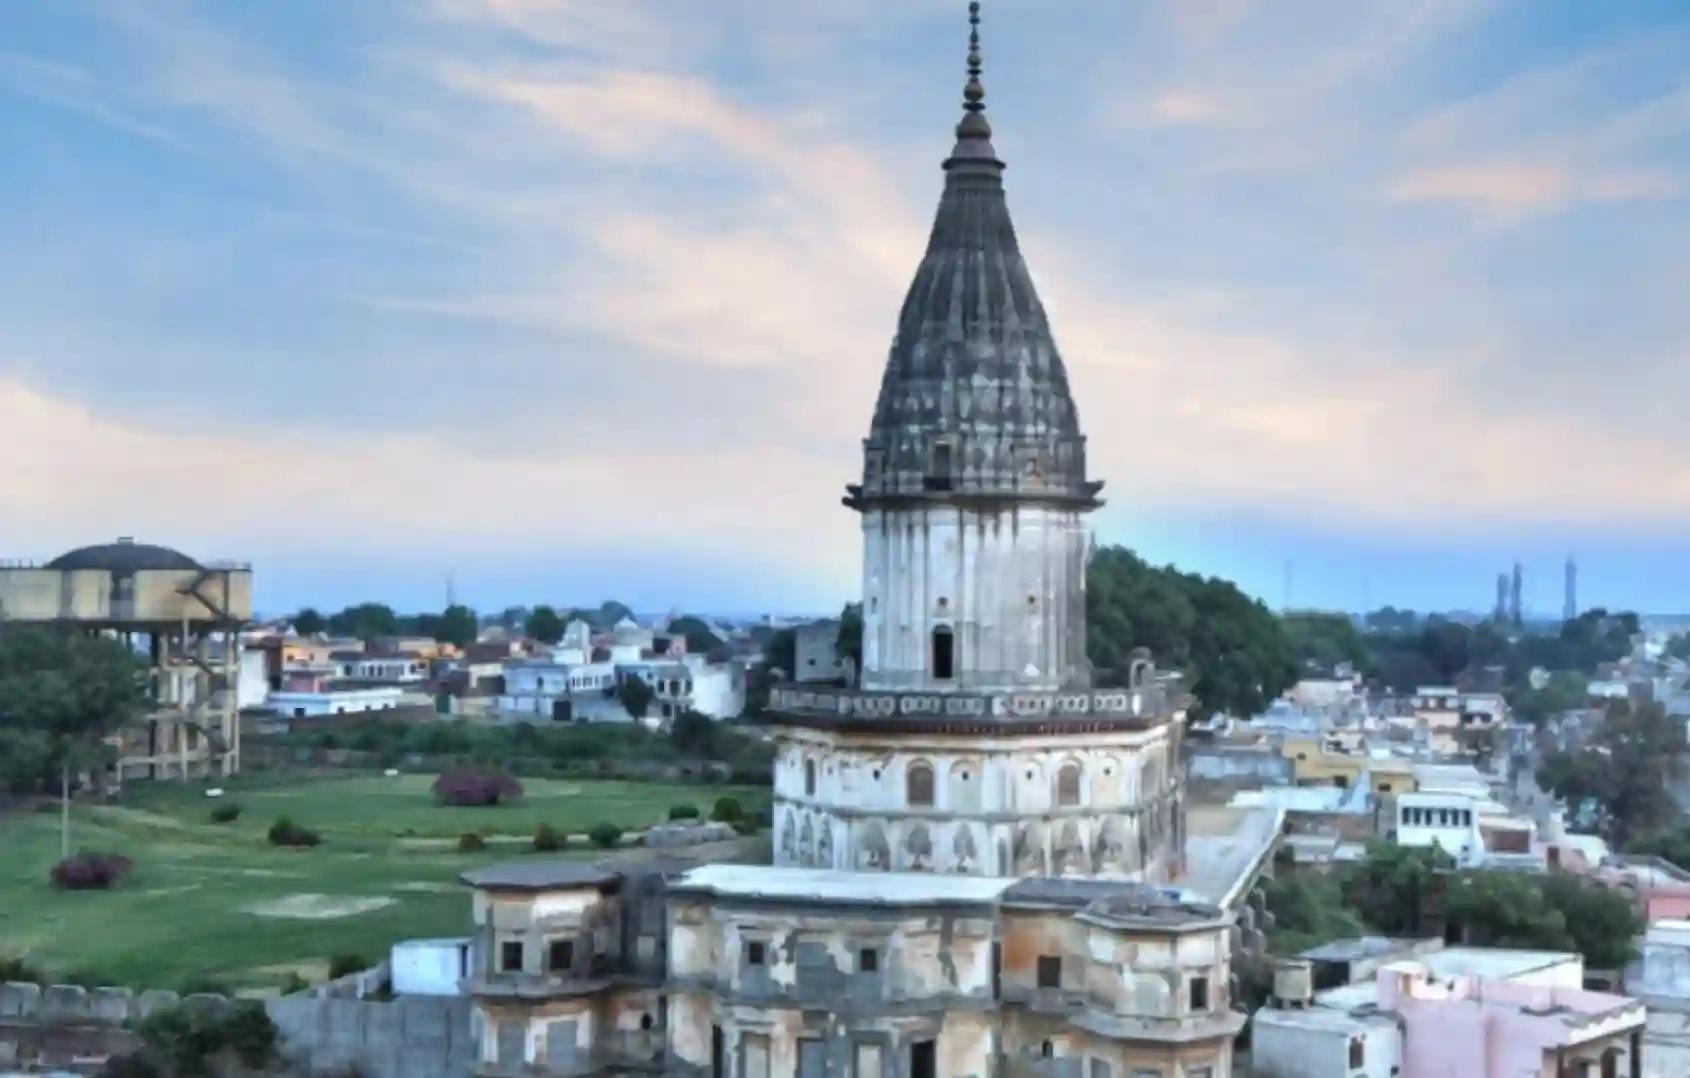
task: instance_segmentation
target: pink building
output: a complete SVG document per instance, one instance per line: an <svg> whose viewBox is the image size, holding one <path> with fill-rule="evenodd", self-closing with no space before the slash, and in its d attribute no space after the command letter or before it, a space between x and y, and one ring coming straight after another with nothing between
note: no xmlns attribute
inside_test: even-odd
<svg viewBox="0 0 1690 1078"><path fill-rule="evenodd" d="M1401 1070L1403 1078L1509 1078L1540 1075L1549 1078L1618 1078L1621 1074L1643 1078L1641 1040L1646 1018L1644 1004L1628 997L1574 988L1531 984L1499 979L1456 978L1444 983L1430 979L1425 965L1412 961L1387 965L1377 976L1378 1007L1401 1016L1404 1029Z"/></svg>
<svg viewBox="0 0 1690 1078"><path fill-rule="evenodd" d="M1577 954L1463 947L1438 950L1386 963L1365 980L1315 993L1314 962L1308 958L1283 962L1276 976L1276 1004L1259 1010L1253 1018L1252 1051L1255 1078L1685 1078L1682 1071L1663 1068L1644 1043L1645 1005L1637 999L1582 989L1583 966Z"/></svg>

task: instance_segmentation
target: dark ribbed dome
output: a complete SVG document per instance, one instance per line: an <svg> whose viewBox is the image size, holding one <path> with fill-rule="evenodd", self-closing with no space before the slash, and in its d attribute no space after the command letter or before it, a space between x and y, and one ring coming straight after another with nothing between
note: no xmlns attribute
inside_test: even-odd
<svg viewBox="0 0 1690 1078"><path fill-rule="evenodd" d="M130 540L120 540L114 543L77 548L47 562L46 568L63 571L80 570L98 570L123 575L145 570L193 570L201 568L193 559L173 549L157 545L136 543Z"/></svg>
<svg viewBox="0 0 1690 1078"><path fill-rule="evenodd" d="M1003 165L993 148L978 80L979 53L972 49L964 116L951 157L945 162L946 180L927 249L904 302L865 449L864 483L851 500L947 493L1093 502L1100 485L1086 480L1084 444L1063 363L1016 238L1002 184Z"/></svg>

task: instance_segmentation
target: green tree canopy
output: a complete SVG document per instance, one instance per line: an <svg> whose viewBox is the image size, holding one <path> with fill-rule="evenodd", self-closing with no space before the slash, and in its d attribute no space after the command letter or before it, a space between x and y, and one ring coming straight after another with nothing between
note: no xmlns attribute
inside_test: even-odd
<svg viewBox="0 0 1690 1078"><path fill-rule="evenodd" d="M1661 705L1650 702L1634 707L1627 701L1613 703L1591 740L1579 751L1549 753L1537 767L1538 783L1571 806L1593 801L1599 808L1602 830L1611 842L1620 846L1657 830L1677 817L1678 810L1669 786L1683 776L1686 745L1684 721L1666 715Z"/></svg>
<svg viewBox="0 0 1690 1078"><path fill-rule="evenodd" d="M103 756L102 739L138 716L145 702L141 667L136 657L117 640L53 628L0 623L0 762L8 785L38 789L62 766L81 767Z"/></svg>
<svg viewBox="0 0 1690 1078"><path fill-rule="evenodd" d="M397 635L400 631L400 620L391 607L381 603L368 602L348 607L328 619L328 630L338 636L351 636L367 641L380 637Z"/></svg>
<svg viewBox="0 0 1690 1078"><path fill-rule="evenodd" d="M305 607L298 612L292 620L292 626L297 633L309 636L322 632L328 627L328 622L320 612L311 607Z"/></svg>
<svg viewBox="0 0 1690 1078"><path fill-rule="evenodd" d="M623 677L618 690L620 699L627 713L634 719L641 719L645 717L652 701L654 694L649 685L640 677L630 674Z"/></svg>
<svg viewBox="0 0 1690 1078"><path fill-rule="evenodd" d="M553 607L546 605L538 605L530 612L523 623L523 630L527 636L546 644L557 644L561 639L565 629L565 622Z"/></svg>
<svg viewBox="0 0 1690 1078"><path fill-rule="evenodd" d="M723 641L702 617L691 615L684 615L671 620L668 630L670 635L685 638L687 651L694 654L706 654L722 645Z"/></svg>
<svg viewBox="0 0 1690 1078"><path fill-rule="evenodd" d="M452 644L460 649L466 647L477 639L479 628L479 621L473 610L461 604L455 604L445 608L434 627L432 634L436 640Z"/></svg>
<svg viewBox="0 0 1690 1078"><path fill-rule="evenodd" d="M862 662L862 643L863 629L862 606L860 602L849 602L842 608L835 644L837 653L842 657L849 658L856 669L860 671Z"/></svg>
<svg viewBox="0 0 1690 1078"><path fill-rule="evenodd" d="M1297 613L1283 616L1281 622L1298 662L1303 668L1329 671L1347 662L1360 674L1366 675L1370 671L1372 656L1366 642L1349 617L1341 614Z"/></svg>
<svg viewBox="0 0 1690 1078"><path fill-rule="evenodd" d="M1222 712L1252 718L1295 681L1297 672L1291 645L1278 619L1259 601L1251 599L1230 582L1181 572L1172 567L1154 568L1124 547L1098 549L1089 563L1087 581L1088 651L1099 684L1125 684L1134 648L1146 647L1159 664L1186 672L1201 715Z"/></svg>
<svg viewBox="0 0 1690 1078"><path fill-rule="evenodd" d="M715 753L716 723L706 715L689 708L682 711L673 721L670 731L670 737L676 748L685 756L710 759Z"/></svg>

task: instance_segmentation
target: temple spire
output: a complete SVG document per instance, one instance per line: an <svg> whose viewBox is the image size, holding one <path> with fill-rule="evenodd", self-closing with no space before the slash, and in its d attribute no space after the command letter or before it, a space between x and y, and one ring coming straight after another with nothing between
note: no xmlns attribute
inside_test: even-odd
<svg viewBox="0 0 1690 1078"><path fill-rule="evenodd" d="M967 61L968 78L963 93L965 114L955 131L959 144L957 157L993 157L990 153L982 155L977 152L964 152L963 143L985 143L989 146L992 130L984 115L984 103L985 93L981 79L983 64L980 48L980 2L973 0L969 5L970 34Z"/></svg>

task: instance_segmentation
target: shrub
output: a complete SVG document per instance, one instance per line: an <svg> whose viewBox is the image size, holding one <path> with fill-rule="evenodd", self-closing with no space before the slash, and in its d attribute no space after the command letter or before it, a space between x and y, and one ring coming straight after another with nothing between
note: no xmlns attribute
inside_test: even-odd
<svg viewBox="0 0 1690 1078"><path fill-rule="evenodd" d="M293 995L310 989L310 983L296 972L290 971L279 987L280 994L284 996Z"/></svg>
<svg viewBox="0 0 1690 1078"><path fill-rule="evenodd" d="M109 889L122 880L133 869L133 861L119 854L82 851L55 864L51 871L52 882L61 889L78 890Z"/></svg>
<svg viewBox="0 0 1690 1078"><path fill-rule="evenodd" d="M465 768L443 772L431 787L436 800L445 805L468 807L480 807L496 805L502 800L521 797L523 792L520 781L503 772Z"/></svg>
<svg viewBox="0 0 1690 1078"><path fill-rule="evenodd" d="M362 955L354 953L341 953L333 956L329 961L328 974L330 980L335 980L347 975L369 968L370 962Z"/></svg>
<svg viewBox="0 0 1690 1078"><path fill-rule="evenodd" d="M217 1061L231 1057L250 1070L260 1070L276 1060L278 1031L261 1004L254 1001L241 1001L220 1007L198 1006L186 1002L151 1013L135 1029L146 1046L147 1062L154 1063L156 1072L184 1078L203 1078L224 1069Z"/></svg>
<svg viewBox="0 0 1690 1078"><path fill-rule="evenodd" d="M608 849L614 847L620 840L623 832L621 828L613 824L607 823L601 823L594 826L588 834L593 844L601 849Z"/></svg>
<svg viewBox="0 0 1690 1078"><path fill-rule="evenodd" d="M165 1078L164 1073L140 1054L111 1056L106 1063L96 1074L96 1078Z"/></svg>
<svg viewBox="0 0 1690 1078"><path fill-rule="evenodd" d="M730 822L735 832L743 836L749 836L756 835L759 831L759 825L755 820L743 818Z"/></svg>
<svg viewBox="0 0 1690 1078"><path fill-rule="evenodd" d="M221 824L234 822L240 815L242 810L239 804L219 804L211 810L210 815L212 822Z"/></svg>
<svg viewBox="0 0 1690 1078"><path fill-rule="evenodd" d="M682 820L691 820L696 819L701 815L697 806L690 804L673 805L668 812L668 819L673 821Z"/></svg>
<svg viewBox="0 0 1690 1078"><path fill-rule="evenodd" d="M741 819L744 815L742 806L736 798L729 796L725 796L716 800L711 815L711 819L716 821L732 823Z"/></svg>
<svg viewBox="0 0 1690 1078"><path fill-rule="evenodd" d="M542 823L536 829L532 842L533 849L537 852L555 852L563 850L566 844L566 839L564 835L548 824Z"/></svg>
<svg viewBox="0 0 1690 1078"><path fill-rule="evenodd" d="M458 851L464 853L477 853L486 850L486 843L480 835L474 832L468 832L460 835L457 844Z"/></svg>
<svg viewBox="0 0 1690 1078"><path fill-rule="evenodd" d="M9 982L42 983L45 979L41 971L22 958L9 956L0 958L0 983Z"/></svg>
<svg viewBox="0 0 1690 1078"><path fill-rule="evenodd" d="M273 823L268 832L268 840L272 845L296 847L315 847L322 840L316 832L295 823L288 817L284 816L279 818Z"/></svg>

